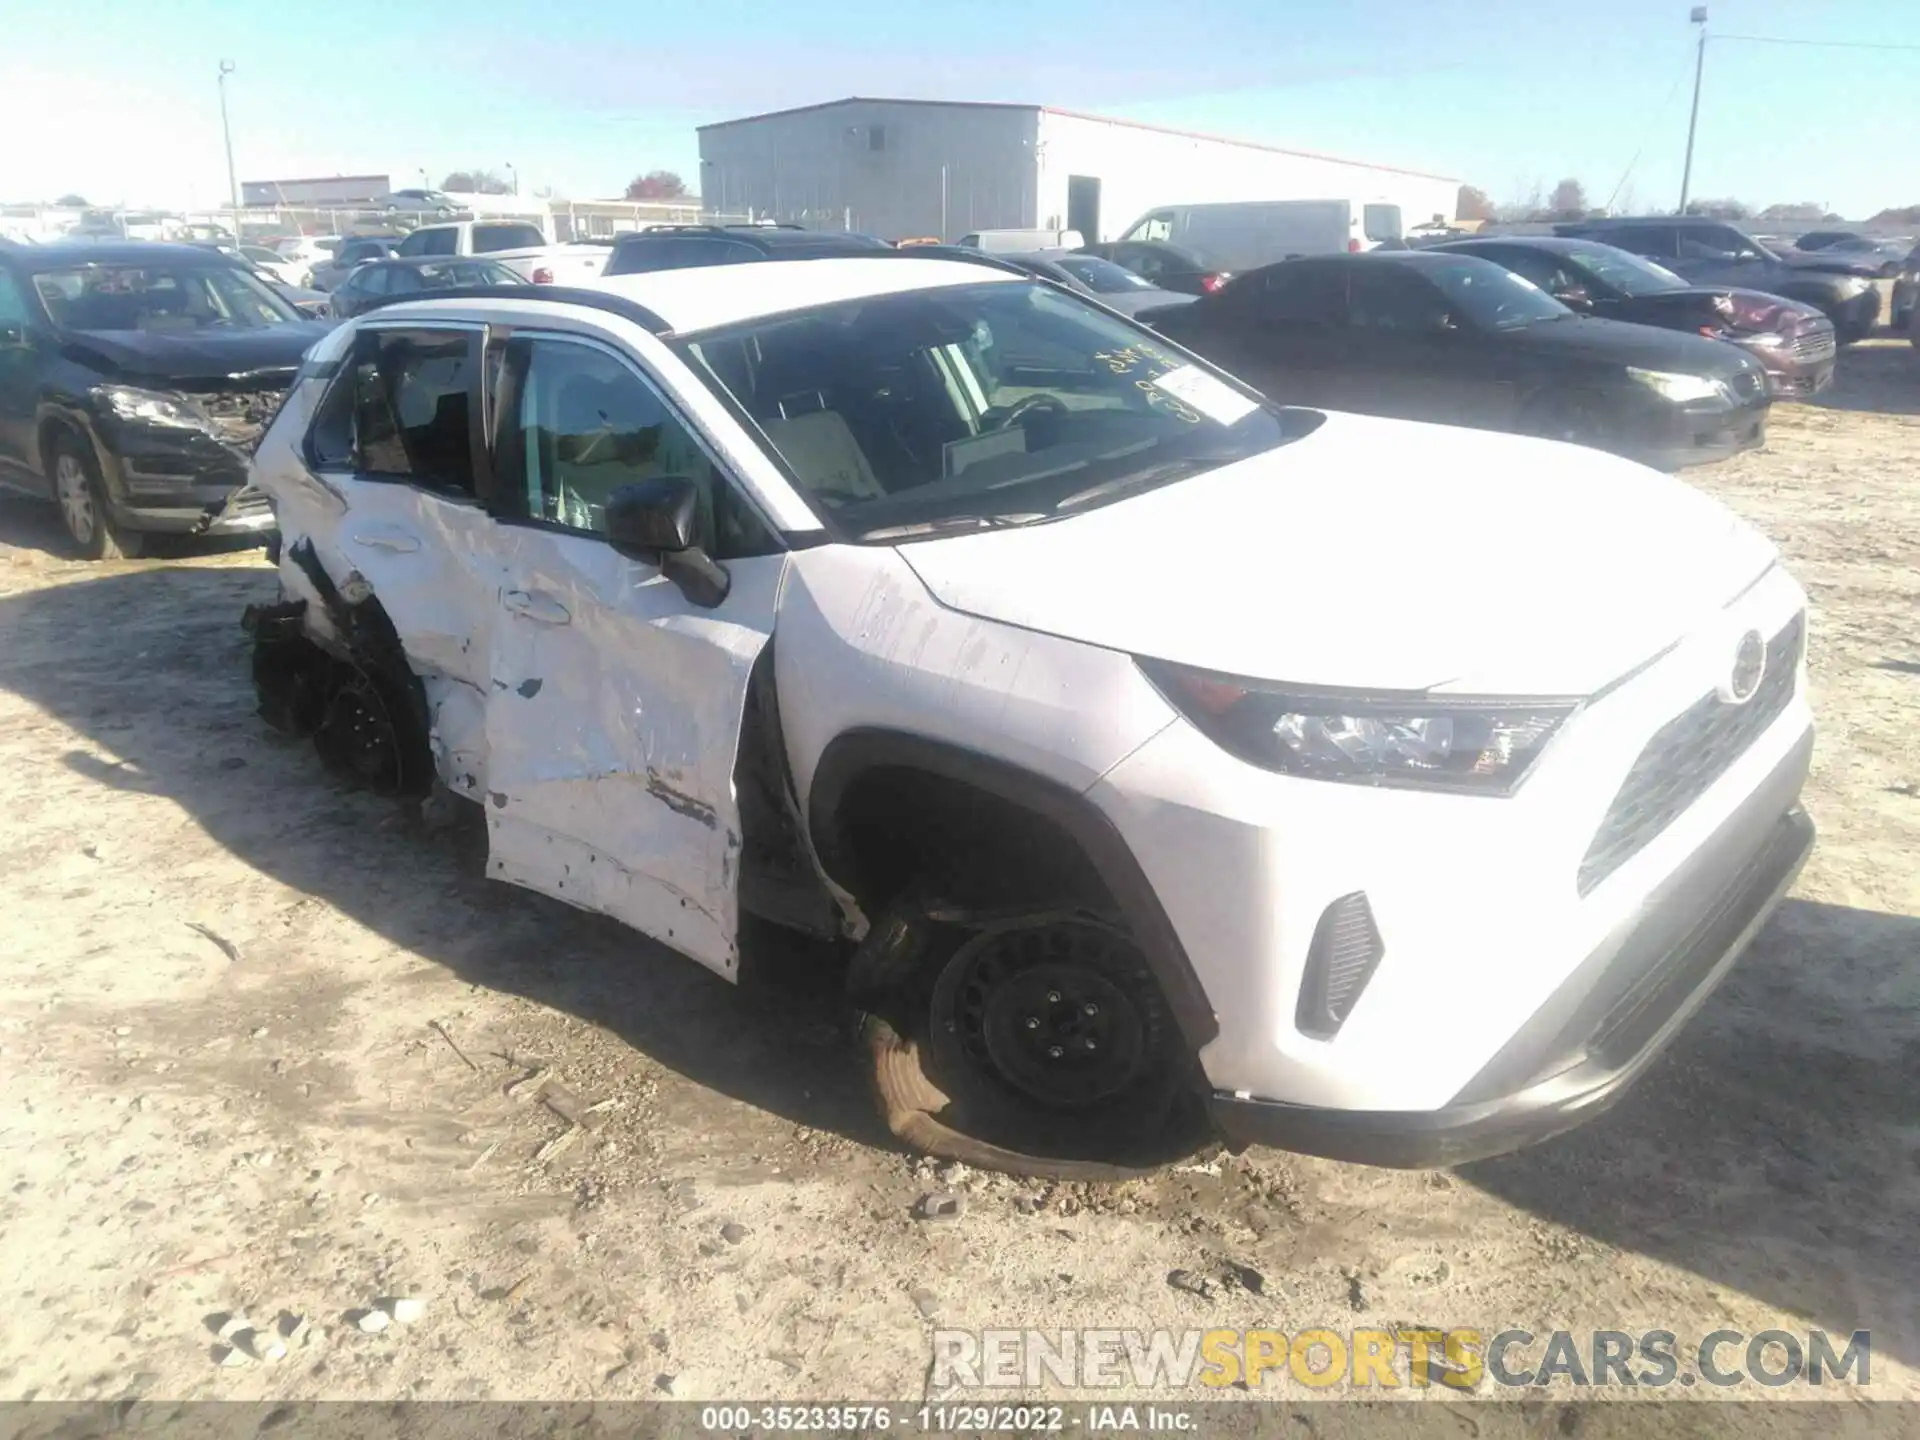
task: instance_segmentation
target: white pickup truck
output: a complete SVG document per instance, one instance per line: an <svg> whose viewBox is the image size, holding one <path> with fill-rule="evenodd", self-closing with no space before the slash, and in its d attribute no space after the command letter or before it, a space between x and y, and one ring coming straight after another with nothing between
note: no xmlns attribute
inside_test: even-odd
<svg viewBox="0 0 1920 1440"><path fill-rule="evenodd" d="M413 230L394 252L399 257L450 257L483 256L508 267L533 283L572 285L598 278L611 251L606 246L551 244L537 225L525 221L479 220L427 225Z"/></svg>

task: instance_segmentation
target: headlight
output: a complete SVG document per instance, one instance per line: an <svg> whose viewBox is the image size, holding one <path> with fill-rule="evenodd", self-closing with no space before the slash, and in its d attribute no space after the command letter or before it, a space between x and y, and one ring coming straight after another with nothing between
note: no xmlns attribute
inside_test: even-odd
<svg viewBox="0 0 1920 1440"><path fill-rule="evenodd" d="M1771 349L1781 347L1787 343L1787 338L1776 331L1743 334L1739 342L1750 347Z"/></svg>
<svg viewBox="0 0 1920 1440"><path fill-rule="evenodd" d="M1673 403L1684 403L1727 397L1728 393L1723 383L1713 378L1683 373L1655 371L1629 366L1626 373L1633 380Z"/></svg>
<svg viewBox="0 0 1920 1440"><path fill-rule="evenodd" d="M211 424L206 416L183 397L118 385L102 385L93 392L119 419L170 428L208 430Z"/></svg>
<svg viewBox="0 0 1920 1440"><path fill-rule="evenodd" d="M1313 695L1143 659L1137 663L1162 692L1196 727L1232 754L1267 769L1301 777L1372 785L1506 795L1516 790L1558 729L1577 707L1578 701L1560 698L1487 699L1438 696Z"/></svg>

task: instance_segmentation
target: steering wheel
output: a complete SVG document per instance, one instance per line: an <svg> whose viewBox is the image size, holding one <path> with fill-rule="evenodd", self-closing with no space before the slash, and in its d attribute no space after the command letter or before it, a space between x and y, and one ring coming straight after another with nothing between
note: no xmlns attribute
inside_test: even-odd
<svg viewBox="0 0 1920 1440"><path fill-rule="evenodd" d="M1004 410L996 421L988 427L993 430L1004 430L1023 420L1029 414L1043 410L1059 418L1063 418L1070 412L1059 398L1049 393L1038 393L1024 397Z"/></svg>

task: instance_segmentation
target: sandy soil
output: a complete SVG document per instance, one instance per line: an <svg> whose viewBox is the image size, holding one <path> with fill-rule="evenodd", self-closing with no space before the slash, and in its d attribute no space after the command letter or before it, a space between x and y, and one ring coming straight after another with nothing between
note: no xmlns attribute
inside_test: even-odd
<svg viewBox="0 0 1920 1440"><path fill-rule="evenodd" d="M1376 1171L1257 1151L1117 1187L1038 1186L978 1175L944 1179L893 1149L872 1117L835 1008L807 989L820 959L776 936L759 942L764 986L739 992L612 925L482 881L471 841L328 780L308 745L278 740L253 717L240 608L272 593L271 572L250 552L88 567L60 559L51 517L23 504L0 507L0 862L9 902L0 943L0 1219L13 1312L0 1331L0 1397L921 1397L933 1326L1470 1325L1478 1328L1873 1329L1875 1396L1920 1395L1920 1039L1920 628L1920 367L1907 347L1883 342L1849 353L1830 405L1776 410L1769 450L1693 475L1777 536L1815 598L1813 669L1823 730L1810 799L1823 839L1793 898L1686 1036L1616 1111L1584 1130L1519 1155L1434 1175ZM311 1331L279 1365L216 1365L218 1316L309 1316ZM349 1317L383 1295L424 1299L419 1322L364 1335ZM967 1212L949 1224L915 1221L913 1202L935 1184L965 1192ZM1169 1286L1175 1268L1215 1278L1211 1299ZM557 1088L536 1099L513 1084L543 1069Z"/></svg>

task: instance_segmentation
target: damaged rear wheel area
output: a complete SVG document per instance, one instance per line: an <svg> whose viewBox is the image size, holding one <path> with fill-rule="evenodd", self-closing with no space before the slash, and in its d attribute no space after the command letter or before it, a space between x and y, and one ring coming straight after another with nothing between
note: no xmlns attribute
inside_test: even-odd
<svg viewBox="0 0 1920 1440"><path fill-rule="evenodd" d="M261 717L278 732L312 740L325 765L335 774L385 795L425 795L434 779L424 694L407 664L391 621L370 594L350 603L320 568L309 543L303 541L288 552L313 581L340 641L325 648L308 631L306 599L247 608L242 624L254 641L252 673Z"/></svg>

